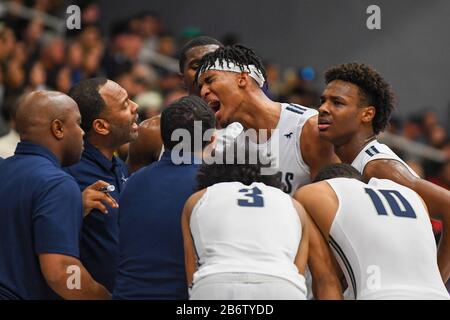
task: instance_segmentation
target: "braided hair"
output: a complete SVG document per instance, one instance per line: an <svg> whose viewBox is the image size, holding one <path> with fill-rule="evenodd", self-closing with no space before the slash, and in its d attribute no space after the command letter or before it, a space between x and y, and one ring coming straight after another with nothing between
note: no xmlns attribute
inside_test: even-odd
<svg viewBox="0 0 450 320"><path fill-rule="evenodd" d="M235 44L237 45L222 47L219 48L215 51L207 54L201 59L200 66L197 70L195 77L195 83L197 84L199 75L206 70L215 64L216 60L218 60L221 67L223 67L225 62L229 67L229 62L233 63L241 69L241 71L248 71L248 65L253 65L260 70L266 80L266 71L263 64L262 60L258 56L252 49L239 44Z"/></svg>

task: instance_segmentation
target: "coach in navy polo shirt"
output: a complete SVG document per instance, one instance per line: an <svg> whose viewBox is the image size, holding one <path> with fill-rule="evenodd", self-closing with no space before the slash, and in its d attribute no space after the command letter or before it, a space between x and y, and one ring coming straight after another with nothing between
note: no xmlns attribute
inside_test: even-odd
<svg viewBox="0 0 450 320"><path fill-rule="evenodd" d="M209 129L215 128L215 120L214 115L203 100L196 96L188 96L176 101L164 110L161 116L161 133L165 150L159 162L143 168L132 175L120 197L119 206L120 241L119 245L120 249L118 271L113 295L114 299L188 299L188 292L184 264L184 255L181 225L181 215L184 204L188 197L196 190L196 176L199 165L194 163L192 153L182 155L190 160L185 164L174 165L171 151L178 142L171 140L172 133L177 129L185 129L193 139L194 135L194 120L202 123L202 134ZM204 147L211 142L203 142L198 144ZM185 150L192 150L193 146L189 145ZM201 154L202 150L198 150L197 154Z"/></svg>
<svg viewBox="0 0 450 320"><path fill-rule="evenodd" d="M119 147L137 137L137 105L129 99L127 92L115 82L102 78L94 78L81 81L70 90L69 94L78 104L82 118L81 126L86 133L85 138L85 149L79 163L65 169L74 177L82 190L97 180L101 180L115 186L115 190L109 194L117 201L128 176L128 171L123 161L113 154ZM101 210L94 210L84 218L80 248L81 260L96 281L102 284L112 291L117 263L118 237L118 208L105 205Z"/></svg>
<svg viewBox="0 0 450 320"><path fill-rule="evenodd" d="M38 91L27 95L17 110L17 126L21 141L16 148L15 155L1 162L0 167L0 175L2 179L0 186L0 299L50 299L59 297L85 299L92 298L97 299L110 297L105 288L94 281L79 260L79 239L82 220L82 195L74 179L61 169L61 165L69 165L79 161L83 145L83 131L79 126L81 118L76 103L66 95L58 92ZM67 272L69 265L79 271L80 289L71 290L68 286L68 278L71 274Z"/></svg>

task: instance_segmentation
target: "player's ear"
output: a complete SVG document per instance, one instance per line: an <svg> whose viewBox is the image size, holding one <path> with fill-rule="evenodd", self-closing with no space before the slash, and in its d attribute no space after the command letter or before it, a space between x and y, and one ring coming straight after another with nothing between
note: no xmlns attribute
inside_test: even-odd
<svg viewBox="0 0 450 320"><path fill-rule="evenodd" d="M238 77L238 86L239 88L243 88L247 85L248 77L248 73L244 72L241 72Z"/></svg>
<svg viewBox="0 0 450 320"><path fill-rule="evenodd" d="M376 112L376 108L373 106L364 107L364 108L362 116L362 121L366 123L372 122L375 116Z"/></svg>

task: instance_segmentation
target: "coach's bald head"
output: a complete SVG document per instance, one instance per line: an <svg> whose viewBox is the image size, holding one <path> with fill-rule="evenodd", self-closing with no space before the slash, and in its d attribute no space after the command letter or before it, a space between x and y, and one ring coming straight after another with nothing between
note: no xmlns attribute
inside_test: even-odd
<svg viewBox="0 0 450 320"><path fill-rule="evenodd" d="M18 107L16 117L16 124L20 137L21 141L30 141L45 147L55 154L63 166L71 165L79 161L83 147L83 139L84 132L80 127L81 117L77 105L73 99L62 93L54 91L34 91L23 98Z"/></svg>

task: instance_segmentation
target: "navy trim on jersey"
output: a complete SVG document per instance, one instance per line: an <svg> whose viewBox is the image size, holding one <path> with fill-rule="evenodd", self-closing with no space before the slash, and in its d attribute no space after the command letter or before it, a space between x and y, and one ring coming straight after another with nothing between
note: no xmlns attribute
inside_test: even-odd
<svg viewBox="0 0 450 320"><path fill-rule="evenodd" d="M375 146L373 146L371 147L366 150L365 149L365 153L372 157L373 156L376 154L378 154L381 152L377 150Z"/></svg>
<svg viewBox="0 0 450 320"><path fill-rule="evenodd" d="M300 111L300 110L289 107L286 107L286 110L288 110L298 114L303 115L304 113L304 111Z"/></svg>
<svg viewBox="0 0 450 320"><path fill-rule="evenodd" d="M289 103L289 106L293 107L300 110L301 111L305 112L306 110L307 112L307 108L302 106L291 103Z"/></svg>
<svg viewBox="0 0 450 320"><path fill-rule="evenodd" d="M307 108L302 107L294 104L288 104L290 105L286 107L286 109L295 113L302 115L307 111Z"/></svg>
<svg viewBox="0 0 450 320"><path fill-rule="evenodd" d="M334 239L333 239L330 234L329 239L330 237L329 242L330 244L335 250L340 257L344 264L346 268L350 278L353 289L355 300L357 296L356 278L355 280L355 278L353 270L348 260L343 251Z"/></svg>

